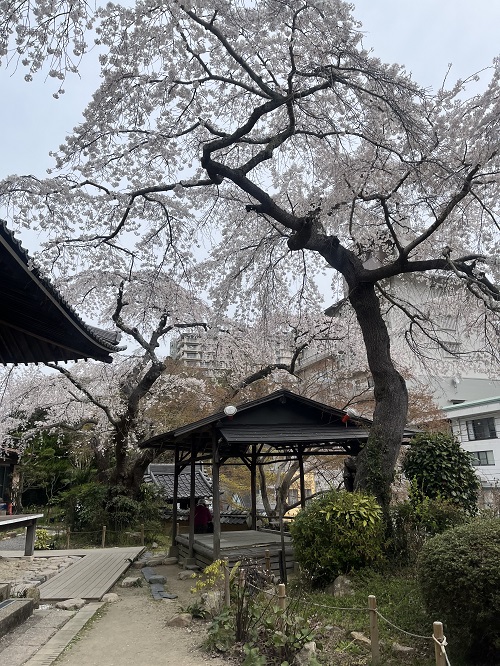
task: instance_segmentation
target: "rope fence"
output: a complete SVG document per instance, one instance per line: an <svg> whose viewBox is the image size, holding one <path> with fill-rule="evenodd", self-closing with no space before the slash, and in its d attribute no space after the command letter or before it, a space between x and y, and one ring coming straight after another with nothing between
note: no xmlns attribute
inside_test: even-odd
<svg viewBox="0 0 500 666"><path fill-rule="evenodd" d="M106 544L110 542L113 535L118 535L122 541L124 536L126 541L142 546L144 546L146 537L149 532L156 534L158 530L154 528L146 529L142 523L137 531L128 530L111 530L104 524L100 530L86 531L73 531L68 528L64 530L56 530L56 538L64 540L66 549L70 550L72 541L74 542L80 538L84 537L100 543L101 548L105 548Z"/></svg>
<svg viewBox="0 0 500 666"><path fill-rule="evenodd" d="M284 611L291 603L316 607L332 611L355 612L369 613L369 628L372 665L377 666L381 664L379 630L379 620L383 621L394 630L412 638L429 642L434 645L436 666L451 666L446 650L448 644L443 632L443 624L437 621L433 623L433 635L422 635L408 631L400 627L387 618L378 610L375 595L368 595L368 605L364 607L335 606L328 604L321 604L305 599L294 598L287 596L285 583L278 583L273 590L260 588L245 577L245 569L239 569L239 582L240 586L244 585L268 596L277 598L278 607ZM225 605L230 607L230 567L226 558L224 562L225 594ZM271 573L268 554L266 551L266 558L253 560L255 564L265 562L267 574Z"/></svg>

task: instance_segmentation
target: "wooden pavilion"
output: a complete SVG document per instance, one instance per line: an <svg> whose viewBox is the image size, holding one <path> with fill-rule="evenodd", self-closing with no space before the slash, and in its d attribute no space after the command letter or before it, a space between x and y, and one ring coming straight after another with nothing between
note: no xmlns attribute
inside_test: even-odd
<svg viewBox="0 0 500 666"><path fill-rule="evenodd" d="M173 451L176 474L174 480L172 554L178 554L186 563L201 566L221 557L228 557L230 562L251 557L263 558L266 549L277 559L279 551L288 551L287 566L291 566L293 557L289 537L284 536L283 532L271 534L257 529L256 499L257 495L257 465L297 460L299 469L301 505L305 505L304 460L311 456L355 456L367 440L371 421L360 418L352 418L345 412L285 390L279 390L263 398L225 409L201 420L156 436L142 443L140 448L155 448L158 452ZM244 464L250 471L251 497L251 536L248 530L221 535L219 497L219 468L226 464ZM210 461L212 468L213 508L214 534L195 535L193 518L195 507L195 476L197 463ZM179 473L190 465L191 481L190 509L191 515L189 536L179 535L176 529L176 510Z"/></svg>

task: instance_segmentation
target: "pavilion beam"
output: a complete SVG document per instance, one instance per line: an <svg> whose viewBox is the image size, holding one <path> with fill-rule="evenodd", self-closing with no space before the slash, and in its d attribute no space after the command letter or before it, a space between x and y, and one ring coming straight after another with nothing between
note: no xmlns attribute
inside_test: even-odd
<svg viewBox="0 0 500 666"><path fill-rule="evenodd" d="M251 463L250 467L251 479L251 529L255 531L257 528L257 511L256 507L257 499L257 455L256 446L252 445Z"/></svg>
<svg viewBox="0 0 500 666"><path fill-rule="evenodd" d="M220 555L221 526L220 517L220 484L219 480L220 464L218 440L217 432L214 428L212 435L212 478L213 500L212 523L213 521L213 559L215 560L219 559Z"/></svg>
<svg viewBox="0 0 500 666"><path fill-rule="evenodd" d="M172 509L172 541L168 556L174 557L178 557L178 549L177 542L178 526L177 521L178 513L177 509L178 499L179 475L180 474L179 457L179 450L177 445L175 449L174 468L173 500Z"/></svg>

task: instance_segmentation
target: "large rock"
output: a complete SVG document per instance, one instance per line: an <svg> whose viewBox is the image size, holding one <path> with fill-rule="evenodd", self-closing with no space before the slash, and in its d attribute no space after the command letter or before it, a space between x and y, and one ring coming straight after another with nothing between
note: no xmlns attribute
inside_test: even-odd
<svg viewBox="0 0 500 666"><path fill-rule="evenodd" d="M220 590L213 590L202 593L201 598L202 602L207 611L213 616L217 615L222 610L224 603L224 592Z"/></svg>
<svg viewBox="0 0 500 666"><path fill-rule="evenodd" d="M178 563L178 558L176 557L166 557L164 560L164 564L167 565L174 565Z"/></svg>
<svg viewBox="0 0 500 666"><path fill-rule="evenodd" d="M317 663L315 657L317 650L315 641L312 641L305 644L299 652L295 655L294 664L297 666L309 666L314 659L314 663Z"/></svg>
<svg viewBox="0 0 500 666"><path fill-rule="evenodd" d="M127 577L123 579L121 583L121 587L125 588L132 587L138 587L142 585L142 577L138 576L134 576L136 577Z"/></svg>
<svg viewBox="0 0 500 666"><path fill-rule="evenodd" d="M163 565L167 556L164 554L160 555L158 555L142 560L142 566L148 567L152 567L159 566Z"/></svg>
<svg viewBox="0 0 500 666"><path fill-rule="evenodd" d="M181 580L193 579L197 577L196 575L193 571L181 570L178 575L178 579Z"/></svg>
<svg viewBox="0 0 500 666"><path fill-rule="evenodd" d="M353 595L354 591L353 586L351 581L348 577L344 575L339 575L334 581L325 591L325 592L334 596L335 597L341 597Z"/></svg>
<svg viewBox="0 0 500 666"><path fill-rule="evenodd" d="M366 645L371 646L371 642L370 638L366 637L362 632L352 631L351 634L352 638L357 641Z"/></svg>
<svg viewBox="0 0 500 666"><path fill-rule="evenodd" d="M395 642L394 642L391 647L394 652L402 654L408 654L414 652L414 647L404 646Z"/></svg>
<svg viewBox="0 0 500 666"><path fill-rule="evenodd" d="M55 607L62 610L78 610L83 607L86 603L84 599L78 598L74 598L55 603Z"/></svg>
<svg viewBox="0 0 500 666"><path fill-rule="evenodd" d="M188 613L182 613L177 615L176 615L167 622L167 626L176 627L189 627L192 622L192 615Z"/></svg>
<svg viewBox="0 0 500 666"><path fill-rule="evenodd" d="M103 595L101 599L102 602L107 603L115 603L121 600L118 594L111 592Z"/></svg>

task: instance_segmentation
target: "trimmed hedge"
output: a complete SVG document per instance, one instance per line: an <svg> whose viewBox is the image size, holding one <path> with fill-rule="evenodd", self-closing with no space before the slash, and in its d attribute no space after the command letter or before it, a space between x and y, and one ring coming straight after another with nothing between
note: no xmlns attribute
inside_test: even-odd
<svg viewBox="0 0 500 666"><path fill-rule="evenodd" d="M429 540L422 549L418 564L418 579L427 608L435 620L443 621L452 656L471 658L471 663L500 664L500 518L486 520L477 520L465 525L451 529Z"/></svg>

